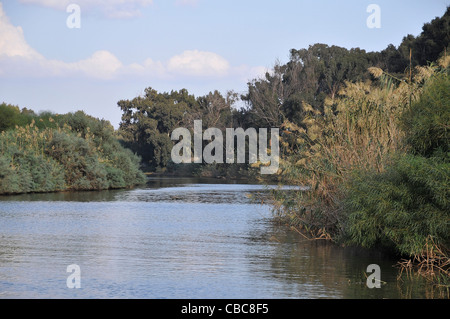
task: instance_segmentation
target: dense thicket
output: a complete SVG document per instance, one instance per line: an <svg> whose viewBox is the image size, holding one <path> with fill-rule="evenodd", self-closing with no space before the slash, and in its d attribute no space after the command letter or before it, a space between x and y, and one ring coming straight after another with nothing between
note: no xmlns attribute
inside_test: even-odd
<svg viewBox="0 0 450 319"><path fill-rule="evenodd" d="M207 168L209 174L216 176L239 176L244 171L247 176L250 169L247 165L231 165L226 164L218 165L186 164L175 166L171 161L171 151L174 144L170 137L172 131L179 127L188 128L193 135L194 120L202 120L203 129L212 127L224 130L228 127L240 127L241 122L241 112L232 108L237 98L237 94L231 91L224 96L220 92L216 91L197 98L192 95L185 89L178 91L160 93L149 87L143 95L130 100L122 100L117 103L123 112L119 131L126 146L141 156L146 169L150 171L171 171L175 170L190 174L203 171Z"/></svg>
<svg viewBox="0 0 450 319"><path fill-rule="evenodd" d="M402 78L406 74L412 74L416 66L423 66L438 59L449 49L450 6L443 16L435 19L423 26L422 33L416 37L412 35L406 35L399 46L389 45L381 52L368 52L358 48L348 49L332 45L315 44L306 49L291 49L289 61L285 64L275 63L272 72L266 73L264 77L251 80L248 84L248 91L239 97L247 106L236 109L235 104L238 98L235 93L229 92L226 97L216 91L205 96L196 98L185 90L166 92L158 92L150 87L146 89L144 94L131 100L123 100L118 103L123 112L120 131L128 147L141 156L148 170L163 170L174 167L170 159L170 152L173 144L169 135L174 128L181 127L191 128L193 120L202 118L204 128L211 127L223 128L228 127L266 127L280 127L287 122L304 128L303 119L310 113L305 104L323 114L326 98L336 98L341 89L345 88L347 82L353 83L374 80L374 76L368 71L373 66L385 71L386 80L392 82L396 78ZM283 149L288 154L292 151L291 147L297 147L291 143ZM235 168L224 165L226 171Z"/></svg>
<svg viewBox="0 0 450 319"><path fill-rule="evenodd" d="M422 254L429 238L436 246L450 247L450 156L448 152L450 143L448 123L450 123L450 81L447 69L434 75L427 81L420 98L404 111L400 119L400 125L405 133L406 152L396 152L387 162L386 169L379 173L368 170L356 170L349 182L346 196L344 200L347 218L346 227L349 242L368 247L379 246L390 247L405 255L418 255Z"/></svg>
<svg viewBox="0 0 450 319"><path fill-rule="evenodd" d="M145 182L145 175L139 170L140 158L122 146L119 142L112 126L106 121L93 118L80 111L63 115L45 113L38 115L31 111L2 103L0 109L3 129L0 135L0 194L59 191L66 190L94 190L129 187Z"/></svg>
<svg viewBox="0 0 450 319"><path fill-rule="evenodd" d="M448 279L450 275L450 260L448 256L450 225L449 189L450 185L448 124L450 120L448 58L450 9L443 16L424 25L422 33L418 37L406 36L398 48L391 45L381 52L367 52L357 49L347 49L319 44L312 45L308 49L292 50L290 60L286 65L276 64L272 73L250 82L248 93L242 97L248 104L245 114L254 126L280 126L282 151L280 175L283 182L310 186L308 191L274 193L276 218L316 238L326 238L345 244L388 249L402 256L429 263L419 266L423 269L439 270Z"/></svg>
<svg viewBox="0 0 450 319"><path fill-rule="evenodd" d="M349 49L317 43L305 49L291 49L288 63L276 63L272 71L248 83L248 91L240 96L230 91L223 97L217 90L199 98L184 90L160 93L149 86L141 97L117 102L123 113L119 131L121 141L129 150L122 148L110 124L79 113L56 116L47 113L38 115L31 111L4 104L0 105L0 192L46 191L56 189L98 189L129 186L142 180L137 154L148 171L174 170L184 167L188 173L209 171L216 175L252 175L254 171L250 165L172 164L170 154L174 142L169 137L176 127L186 127L192 131L194 120L203 120L203 128L215 127L223 130L229 127L280 128L281 160L278 175L282 182L310 186L308 191L274 193L274 209L276 217L313 236L361 246L388 248L403 256L418 256L431 250L442 252L444 263L437 265L448 276L449 220L449 144L448 125L450 121L449 80L450 6L443 16L424 25L421 34L416 37L407 35L398 47L391 45L379 52L370 52L357 48ZM244 102L245 107L235 108L238 99Z"/></svg>

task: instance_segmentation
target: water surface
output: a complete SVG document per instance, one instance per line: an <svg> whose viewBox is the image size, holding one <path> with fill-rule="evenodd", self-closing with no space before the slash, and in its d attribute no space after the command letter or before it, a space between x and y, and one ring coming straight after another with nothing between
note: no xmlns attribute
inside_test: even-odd
<svg viewBox="0 0 450 319"><path fill-rule="evenodd" d="M270 206L256 203L249 196L266 192L266 186L247 184L220 184L215 181L201 181L189 179L152 179L146 187L131 190L21 195L0 197L0 298L405 298L422 298L428 296L426 288L421 285L402 284L396 280L397 270L393 267L394 261L382 254L340 247L322 241L308 241L297 234L272 222ZM380 264L383 284L380 289L369 289L366 285L366 267L370 264ZM69 289L65 281L69 275L65 269L73 263L81 268L81 289Z"/></svg>

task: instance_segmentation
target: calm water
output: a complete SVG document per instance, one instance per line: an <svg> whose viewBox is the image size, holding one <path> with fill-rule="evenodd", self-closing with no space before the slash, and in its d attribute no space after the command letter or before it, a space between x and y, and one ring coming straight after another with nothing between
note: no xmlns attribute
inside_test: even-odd
<svg viewBox="0 0 450 319"><path fill-rule="evenodd" d="M146 188L115 191L45 194L38 194L0 197L0 298L408 298L426 298L431 294L421 283L397 282L394 261L382 255L339 247L322 242L305 240L297 234L271 222L270 207L253 203L249 198L249 194L266 191L263 185L223 184L185 179L152 180ZM380 289L366 287L366 266L377 263L381 268L381 279L385 282ZM76 264L81 268L81 289L67 289L67 265Z"/></svg>

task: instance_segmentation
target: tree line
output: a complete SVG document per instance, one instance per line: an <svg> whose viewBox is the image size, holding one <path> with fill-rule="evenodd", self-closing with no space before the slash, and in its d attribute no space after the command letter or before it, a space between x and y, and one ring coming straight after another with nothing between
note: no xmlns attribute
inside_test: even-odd
<svg viewBox="0 0 450 319"><path fill-rule="evenodd" d="M194 119L202 119L205 128L212 127L223 129L227 127L260 128L280 127L286 120L300 126L308 111L304 106L306 104L323 113L325 99L336 97L346 82L354 82L374 81L375 77L369 71L369 67L378 67L395 78L401 77L416 67L435 61L446 52L449 42L449 8L444 15L424 25L422 33L416 37L410 35L406 36L398 47L391 45L379 52L367 52L360 48L347 49L342 47L317 43L305 49L291 49L288 63L276 62L271 72L267 72L263 77L249 81L247 93L239 95L232 91L223 93L216 91L197 98L185 89L168 92L159 92L149 86L142 95L130 100L122 100L117 103L123 113L119 131L128 147L141 156L146 170L151 171L169 171L183 168L174 166L170 159L170 153L173 143L170 138L170 133L177 127L192 128ZM215 169L209 165L196 165L197 171ZM247 174L251 173L251 167L240 167ZM223 166L226 172L234 169L229 166ZM246 105L239 108L237 102Z"/></svg>
<svg viewBox="0 0 450 319"><path fill-rule="evenodd" d="M399 46L390 45L380 52L370 52L357 48L350 49L318 43L303 49L291 49L288 63L275 63L274 68L263 77L249 81L247 92L239 96L231 91L225 96L216 91L205 96L196 98L185 90L160 93L151 88L146 89L144 95L119 102L123 115L119 131L127 145L142 157L149 170L168 171L187 166L173 165L170 160L170 151L174 143L170 138L170 132L178 126L191 128L194 119L203 119L204 127L280 128L280 169L276 177L281 184L309 185L309 191L273 192L274 214L276 219L313 238L328 239L342 244L384 249L415 262L406 263L407 268L419 263L418 269L448 287L450 261L448 251L450 246L449 165L449 77L450 6L443 15L425 24L417 37L406 35ZM215 174L254 176L253 165L221 167L203 164L195 166L191 172L204 173L216 169ZM240 108L235 107L235 101L244 102L245 106Z"/></svg>
<svg viewBox="0 0 450 319"><path fill-rule="evenodd" d="M280 128L280 168L274 176L280 183L308 186L308 191L273 192L274 218L314 238L328 239L343 244L382 248L420 263L419 269L448 285L450 258L447 250L450 246L449 165L449 70L450 6L443 16L426 23L417 37L406 35L398 47L391 45L379 52L368 52L358 48L348 49L332 45L315 44L303 49L291 49L288 63L275 63L273 70L262 77L249 81L246 94L212 92L197 98L184 89L161 93L149 86L141 96L117 102L123 113L119 128L116 132L109 122L93 118L81 112L58 115L50 113L36 114L32 111L3 103L0 107L0 193L118 188L131 186L145 181L144 171L232 177L260 177L258 164L173 164L170 156L173 145L170 134L178 127L193 128L194 120L202 120L203 128ZM443 275L436 277L436 268ZM237 107L238 102L244 103L244 107Z"/></svg>

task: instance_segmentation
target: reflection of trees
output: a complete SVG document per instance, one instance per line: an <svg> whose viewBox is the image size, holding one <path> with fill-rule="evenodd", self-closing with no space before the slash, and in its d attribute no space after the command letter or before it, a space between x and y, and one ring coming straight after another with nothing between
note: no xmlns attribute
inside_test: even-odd
<svg viewBox="0 0 450 319"><path fill-rule="evenodd" d="M441 298L446 296L444 292L429 285L422 281L404 277L402 281L397 280L398 270L394 267L395 261L385 254L375 251L370 251L352 247L341 247L329 242L321 240L309 241L292 231L280 226L274 225L266 234L253 235L253 240L265 240L270 239L273 243L273 253L270 257L270 266L266 271L276 280L281 282L284 291L292 297L309 298L352 298L371 299L388 298L392 299L405 298ZM367 275L366 269L369 264L378 264L381 269L381 279L383 283L380 289L369 289L366 284Z"/></svg>
<svg viewBox="0 0 450 319"><path fill-rule="evenodd" d="M3 235L0 247L0 271L2 267L8 267L15 262L16 258L22 254L23 250L23 244L20 238L16 238L8 236ZM0 279L4 275L0 272Z"/></svg>
<svg viewBox="0 0 450 319"><path fill-rule="evenodd" d="M275 251L272 261L272 267L275 271L274 273L277 278L281 278L289 284L297 288L296 294L302 297L310 298L310 294L314 297L330 297L339 298L344 297L342 287L347 285L348 279L345 275L346 260L343 257L342 249L338 248L321 241L306 241L287 231L286 234L280 233L275 235L280 244Z"/></svg>
<svg viewBox="0 0 450 319"><path fill-rule="evenodd" d="M424 278L415 274L405 275L403 274L396 283L396 289L398 292L399 298L406 299L416 299L420 298L425 299L450 299L450 294L449 287L445 285L437 285L430 283Z"/></svg>
<svg viewBox="0 0 450 319"><path fill-rule="evenodd" d="M33 201L69 201L84 202L113 201L117 195L121 193L126 192L126 190L106 190L102 191L76 191L66 192L44 193L35 193L15 195L0 196L0 204L2 200L13 201L26 201L24 202Z"/></svg>

